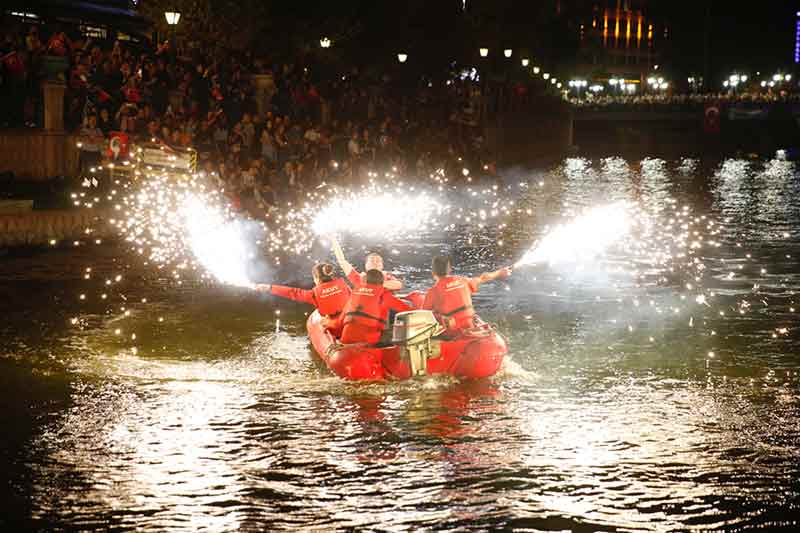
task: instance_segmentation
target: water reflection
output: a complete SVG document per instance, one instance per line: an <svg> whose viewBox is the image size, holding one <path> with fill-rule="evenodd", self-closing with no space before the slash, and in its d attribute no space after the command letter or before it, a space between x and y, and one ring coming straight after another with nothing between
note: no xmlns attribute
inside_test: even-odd
<svg viewBox="0 0 800 533"><path fill-rule="evenodd" d="M638 277L627 272L634 251L624 249L582 270L529 269L506 285L488 286L475 297L481 314L510 335L511 357L496 380L462 384L443 378L388 384L349 384L334 378L311 352L303 329L306 310L281 303L280 325L274 302L222 289L202 288L171 293L156 283L129 288L130 300L149 299L154 307L110 326L108 315L84 316L83 330L63 327L73 310L54 312L53 294L64 300L79 284L63 272L82 271L63 257L50 256L50 265L32 268L35 287L20 313L11 305L26 258L0 268L0 290L9 297L0 307L9 318L0 355L16 369L24 358L33 367L13 390L19 406L35 402L27 429L17 435L9 476L30 503L28 510L42 529L126 528L149 531L326 530L380 527L387 530L450 529L725 529L797 525L790 512L800 505L796 459L800 437L800 360L795 349L800 246L797 167L791 162L727 160L720 162L570 158L548 172L537 172L518 199L521 210L503 229L485 228L479 239L428 234L418 246L402 246L392 257L413 289L429 285L427 266L432 250L451 249L465 272L477 272L524 249L547 226L595 201L636 200L668 213L688 211L708 245L697 256L705 266L701 284L710 306L685 298L693 270L642 262ZM137 331L139 351L134 355L112 330ZM44 337L26 324L63 324ZM33 397L47 380L59 380L54 392ZM488 245L500 235L510 248Z"/></svg>

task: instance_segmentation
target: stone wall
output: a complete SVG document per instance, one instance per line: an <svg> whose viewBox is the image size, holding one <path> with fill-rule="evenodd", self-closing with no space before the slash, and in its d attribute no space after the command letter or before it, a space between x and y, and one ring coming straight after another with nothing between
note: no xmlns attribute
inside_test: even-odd
<svg viewBox="0 0 800 533"><path fill-rule="evenodd" d="M2 130L0 134L0 173L10 172L14 174L15 179L46 180L58 176L75 176L78 172L79 151L76 146L77 139L73 136L60 132L51 132L43 130Z"/></svg>
<svg viewBox="0 0 800 533"><path fill-rule="evenodd" d="M112 229L107 223L109 212L104 210L82 209L73 210L52 210L32 211L25 213L0 215L0 247L7 247L29 245L45 245L51 242L71 241L88 238L96 239L109 237L112 233ZM87 228L94 228L90 234L85 233Z"/></svg>

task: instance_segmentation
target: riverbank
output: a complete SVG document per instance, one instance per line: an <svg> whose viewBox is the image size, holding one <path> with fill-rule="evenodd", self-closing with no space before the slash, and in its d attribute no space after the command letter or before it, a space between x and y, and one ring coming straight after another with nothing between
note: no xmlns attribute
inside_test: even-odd
<svg viewBox="0 0 800 533"><path fill-rule="evenodd" d="M96 239L102 239L111 235L111 228L107 225L109 210L79 209L61 209L59 210L35 210L10 214L0 214L0 249L9 247L24 246L35 246L56 245L65 241L72 241L89 238Z"/></svg>

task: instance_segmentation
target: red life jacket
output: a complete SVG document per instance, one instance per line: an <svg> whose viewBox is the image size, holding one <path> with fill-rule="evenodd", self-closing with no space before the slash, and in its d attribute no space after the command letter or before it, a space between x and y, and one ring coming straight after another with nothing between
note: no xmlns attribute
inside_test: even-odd
<svg viewBox="0 0 800 533"><path fill-rule="evenodd" d="M324 316L333 316L337 315L343 310L349 299L351 293L350 288L343 278L338 278L331 281L323 283L314 287L313 290L316 306L320 314Z"/></svg>
<svg viewBox="0 0 800 533"><path fill-rule="evenodd" d="M368 327L383 330L387 326L388 310L382 304L382 295L385 289L381 286L366 284L354 288L348 302L344 320L344 324L357 324Z"/></svg>
<svg viewBox="0 0 800 533"><path fill-rule="evenodd" d="M433 310L441 319L444 325L450 329L459 329L472 326L472 322L475 312L472 304L471 293L468 279L460 276L449 276L440 279L431 289L435 293Z"/></svg>

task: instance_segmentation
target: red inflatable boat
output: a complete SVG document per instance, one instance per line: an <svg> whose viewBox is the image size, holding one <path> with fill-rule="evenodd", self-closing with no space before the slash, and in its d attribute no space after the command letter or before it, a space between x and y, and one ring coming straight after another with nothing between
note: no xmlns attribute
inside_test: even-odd
<svg viewBox="0 0 800 533"><path fill-rule="evenodd" d="M498 371L507 352L507 341L492 326L481 322L474 328L461 332L458 337L442 339L436 336L442 331L429 311L412 311L398 314L395 321L392 344L384 347L362 344L342 345L323 327L319 313L315 310L307 320L308 333L315 350L330 369L341 378L352 380L409 379L412 375L447 374L464 379L477 379L492 376Z"/></svg>

